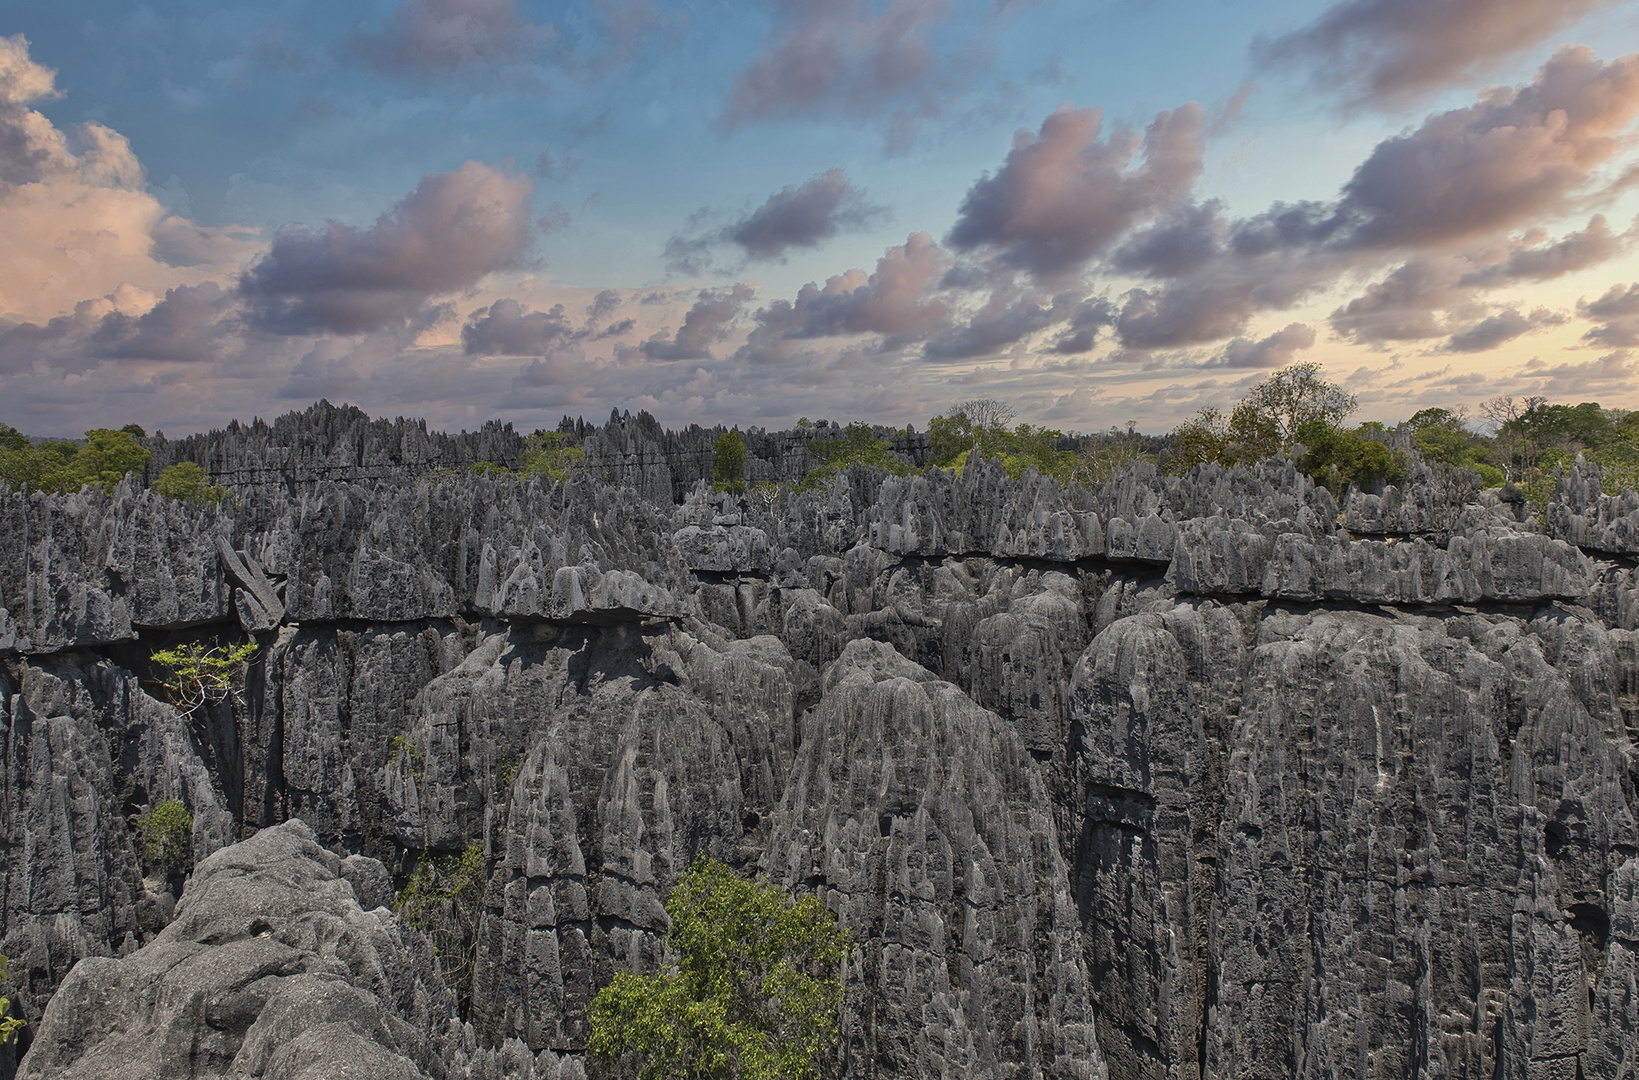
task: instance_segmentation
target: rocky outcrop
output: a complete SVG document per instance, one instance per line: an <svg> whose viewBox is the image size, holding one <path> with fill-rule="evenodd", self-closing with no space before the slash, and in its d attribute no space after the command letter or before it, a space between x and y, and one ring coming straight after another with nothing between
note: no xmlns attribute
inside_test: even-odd
<svg viewBox="0 0 1639 1080"><path fill-rule="evenodd" d="M339 857L320 846L300 819L292 819L200 861L173 921L149 943L122 958L92 958L77 965L46 1008L19 1074L25 1080L176 1080L217 1077L239 1080L325 1080L341 1076L389 1080L506 1077L524 1080L582 1076L577 1064L566 1070L551 1052L534 1055L515 1042L480 1051L457 1015L428 940L390 914L384 867L360 856Z"/></svg>
<svg viewBox="0 0 1639 1080"><path fill-rule="evenodd" d="M682 480L713 432L666 433L642 417L565 430L589 453L629 457L566 482L410 469L416 453L491 454L521 442L501 428L457 438L325 412L323 422L245 429L218 444L280 477L216 508L169 502L133 483L65 498L0 491L0 543L25 557L0 563L1 948L36 1044L23 1068L61 1076L123 1058L168 1070L184 1037L220 1075L300 1075L307 1053L356 1054L386 1076L560 1076L586 1069L587 1005L614 973L660 963L666 892L701 852L825 899L860 944L847 966L840 1067L859 1077L1618 1076L1639 1054L1634 997L1635 737L1639 730L1639 592L1629 535L1635 495L1605 496L1597 469L1578 465L1543 508L1418 462L1399 486L1336 500L1286 461L1169 476L1140 463L1090 492L974 458L960 475L845 470L826 489L758 503ZM215 638L259 643L232 696L184 716L155 681L154 648ZM473 850L482 870L467 900L423 914L443 960L378 902L416 866ZM193 813L192 879L146 862L139 823L146 809L174 797ZM116 1029L60 1034L50 1010L93 993L133 1002ZM794 463L807 432L746 434L768 476ZM206 927L270 896L269 939ZM281 960L240 987L232 954L277 937ZM262 884L230 853L255 846L283 870ZM350 457L389 471L313 476L301 470ZM204 998L181 990L190 963L213 965ZM284 880L314 893L300 909Z"/></svg>

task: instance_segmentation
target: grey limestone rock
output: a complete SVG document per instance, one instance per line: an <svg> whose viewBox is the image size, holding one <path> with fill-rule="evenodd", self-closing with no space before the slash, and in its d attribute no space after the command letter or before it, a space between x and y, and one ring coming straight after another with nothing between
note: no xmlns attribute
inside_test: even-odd
<svg viewBox="0 0 1639 1080"><path fill-rule="evenodd" d="M1554 500L1548 505L1546 526L1550 534L1586 550L1606 553L1630 555L1639 553L1639 494L1630 488L1613 497L1604 493L1603 478L1599 467L1579 460L1569 472L1561 474L1557 480Z"/></svg>
<svg viewBox="0 0 1639 1080"><path fill-rule="evenodd" d="M1606 496L1591 466L1569 469L1540 515L1508 489L1475 494L1472 475L1415 463L1404 484L1336 500L1286 460L1169 475L1139 463L1090 492L974 457L962 473L844 469L824 488L762 502L710 489L711 431L666 432L644 415L560 426L594 466L566 482L463 472L472 461L514 462L524 438L498 425L451 437L322 405L307 414L156 446L156 464L197 459L235 487L235 499L204 508L161 499L134 482L62 498L0 492L0 597L0 935L18 1008L32 1023L29 1075L317 1076L341 1060L370 1075L458 1080L585 1080L588 1002L617 972L661 965L665 896L700 852L826 900L860 943L846 970L843 1048L831 1065L858 1076L1118 1077L1622 1076L1638 1058L1634 740L1639 729L1639 590L1629 537L1634 495ZM183 718L147 680L154 647L215 638L259 643L231 698ZM474 899L422 913L445 959L385 908L414 866L473 850L482 868ZM193 878L145 864L138 823L145 809L173 797L193 813ZM830 429L746 433L753 479L799 477ZM109 1001L105 1026L65 1027L90 1001ZM926 463L924 439L895 443L904 461Z"/></svg>

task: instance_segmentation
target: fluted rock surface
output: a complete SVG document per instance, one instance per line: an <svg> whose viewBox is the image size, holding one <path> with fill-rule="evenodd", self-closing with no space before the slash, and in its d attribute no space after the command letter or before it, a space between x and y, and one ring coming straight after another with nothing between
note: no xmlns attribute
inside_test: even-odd
<svg viewBox="0 0 1639 1080"><path fill-rule="evenodd" d="M1091 492L974 458L962 474L844 471L825 489L760 505L694 482L713 432L666 433L642 416L567 432L613 466L564 482L417 471L421 453L452 463L522 445L503 428L457 437L323 410L189 445L270 469L238 502L203 508L165 501L135 483L63 498L0 491L0 579L1 948L37 1045L24 1067L47 1069L42 1010L96 976L119 988L174 977L152 963L205 913L234 839L284 836L320 898L341 896L345 875L316 844L381 861L399 886L417 862L480 853L479 899L426 916L446 949L447 988L427 966L412 1013L393 995L346 999L351 1035L427 1076L567 1075L586 1068L587 1005L614 973L660 964L666 893L700 852L823 898L855 936L837 1064L859 1077L1617 1077L1639 1060L1634 736L1639 729L1639 601L1631 492L1606 496L1597 468L1577 465L1544 508L1419 461L1398 487L1336 499L1285 461L1169 476L1140 463ZM183 716L153 680L152 649L184 641L251 637L261 646L232 697ZM145 1062L179 1031L224 1048L223 1035L167 989L125 1028L81 1041L86 1061L100 1039ZM193 811L193 879L147 865L139 823L144 810L174 797ZM378 955L421 954L401 922L323 899L324 918L362 926ZM798 470L804 433L748 433L757 476ZM268 1063L302 1039L293 1029L266 1042ZM250 1042L210 1059L226 1070Z"/></svg>
<svg viewBox="0 0 1639 1080"><path fill-rule="evenodd" d="M96 958L78 964L47 1007L19 1075L26 1080L196 1080L213 1077L237 1080L329 1080L338 1076L385 1080L451 1080L504 1075L522 1080L581 1076L578 1065L565 1071L550 1052L537 1057L515 1043L480 1052L457 1016L428 941L381 906L390 897L382 864L356 855L342 858L320 846L301 819L292 819L205 859L196 868L175 919L148 944L123 958Z"/></svg>

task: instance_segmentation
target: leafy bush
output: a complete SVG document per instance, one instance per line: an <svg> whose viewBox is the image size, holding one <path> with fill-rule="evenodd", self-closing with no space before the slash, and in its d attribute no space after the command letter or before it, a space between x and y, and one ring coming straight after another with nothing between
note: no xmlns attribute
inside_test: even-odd
<svg viewBox="0 0 1639 1080"><path fill-rule="evenodd" d="M538 475L561 482L567 481L571 476L586 469L584 454L578 446L571 445L567 433L553 432L537 432L529 437L527 446L518 462L518 475L524 479Z"/></svg>
<svg viewBox="0 0 1639 1080"><path fill-rule="evenodd" d="M914 468L893 454L890 443L877 437L870 424L855 421L844 428L841 438L817 439L808 444L808 451L821 460L821 464L809 470L795 488L798 493L826 487L833 477L855 464L883 468L895 475L908 475Z"/></svg>
<svg viewBox="0 0 1639 1080"><path fill-rule="evenodd" d="M390 743L390 749L395 756L403 759L408 765L412 778L418 781L422 778L424 767L424 752L407 736L402 734L393 737Z"/></svg>
<svg viewBox="0 0 1639 1080"><path fill-rule="evenodd" d="M424 852L396 897L396 909L407 922L425 932L434 946L442 975L463 1008L470 999L476 960L477 935L486 875L486 861L482 846L473 844L457 855L436 857Z"/></svg>
<svg viewBox="0 0 1639 1080"><path fill-rule="evenodd" d="M631 1053L639 1060L643 1080L680 1076L763 1080L816 1077L821 1058L837 1045L842 990L839 966L852 949L852 938L816 896L796 900L771 884L747 881L721 862L705 857L694 864L668 899L666 909L672 923L665 942L675 962L666 970L650 974L621 973L595 996L590 1006L591 1050L607 1064Z"/></svg>
<svg viewBox="0 0 1639 1080"><path fill-rule="evenodd" d="M1318 418L1307 423L1298 433L1306 452L1300 460L1300 467L1341 500L1351 484L1364 489L1374 488L1385 482L1397 483L1408 475L1405 455L1392 449L1382 441L1369 436L1370 427L1366 425L1351 431L1329 425Z"/></svg>
<svg viewBox="0 0 1639 1080"><path fill-rule="evenodd" d="M166 498L197 503L219 503L227 494L227 488L210 483L208 476L199 464L189 461L175 463L163 470L154 484L154 490Z"/></svg>
<svg viewBox="0 0 1639 1080"><path fill-rule="evenodd" d="M150 658L164 676L157 682L178 710L188 717L208 704L217 704L230 697L239 700L232 683L240 665L248 661L259 648L256 642L248 641L240 645L188 643L169 649L155 651Z"/></svg>
<svg viewBox="0 0 1639 1080"><path fill-rule="evenodd" d="M154 806L137 821L141 835L142 853L147 863L169 872L179 870L192 860L193 817L183 802L175 799L167 799Z"/></svg>
<svg viewBox="0 0 1639 1080"><path fill-rule="evenodd" d="M10 1015L10 999L0 995L0 1045L17 1042L19 1030L26 1026L23 1020ZM6 979L8 958L4 954L0 954L0 983Z"/></svg>

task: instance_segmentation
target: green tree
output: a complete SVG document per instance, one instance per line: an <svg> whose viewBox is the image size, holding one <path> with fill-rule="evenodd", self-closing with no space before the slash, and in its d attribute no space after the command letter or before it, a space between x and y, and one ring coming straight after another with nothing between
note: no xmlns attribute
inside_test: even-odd
<svg viewBox="0 0 1639 1080"><path fill-rule="evenodd" d="M1219 408L1207 407L1175 429L1166 469L1179 474L1202 462L1211 461L1226 465L1255 462L1278 453L1290 453L1300 440L1299 432L1335 431L1355 408L1355 397L1320 378L1321 365L1309 361L1278 370L1254 387L1233 406L1227 417Z"/></svg>
<svg viewBox="0 0 1639 1080"><path fill-rule="evenodd" d="M26 484L33 490L61 493L75 493L88 484L97 484L110 493L127 473L141 470L152 455L127 432L92 428L80 443L63 440L50 440L37 444L21 444L11 437L0 438L0 477L16 489Z"/></svg>
<svg viewBox="0 0 1639 1080"><path fill-rule="evenodd" d="M863 422L853 422L845 428L840 438L817 439L808 443L808 452L823 462L807 472L795 488L799 493L826 486L835 475L855 464L884 469L895 475L908 475L914 468L894 455L890 443L877 437L871 425Z"/></svg>
<svg viewBox="0 0 1639 1080"><path fill-rule="evenodd" d="M129 473L140 472L152 455L150 451L139 445L129 432L106 429L93 429L85 432L85 441L74 458L74 466L84 483L99 484L109 493Z"/></svg>
<svg viewBox="0 0 1639 1080"><path fill-rule="evenodd" d="M1319 423L1331 428L1337 428L1356 408L1356 397L1321 378L1322 366L1316 362L1303 362L1278 370L1252 388L1237 404L1231 415L1230 427L1240 441L1247 444L1276 443L1279 450L1289 453L1297 441L1300 429Z"/></svg>
<svg viewBox="0 0 1639 1080"><path fill-rule="evenodd" d="M1013 430L1008 427L1015 415L1011 405L996 399L980 398L958 403L945 414L931 418L928 425L931 463L941 467L951 467L963 453L978 450L991 458L1017 452ZM1046 430L1020 425L1018 430Z"/></svg>
<svg viewBox="0 0 1639 1080"><path fill-rule="evenodd" d="M1217 408L1207 406L1173 430L1166 466L1168 473L1183 474L1198 464L1213 462L1225 465L1233 464L1237 458L1228 418Z"/></svg>
<svg viewBox="0 0 1639 1080"><path fill-rule="evenodd" d="M738 491L746 478L747 448L742 435L736 429L720 435L714 443L712 455L712 477L714 481L727 484L730 491Z"/></svg>
<svg viewBox="0 0 1639 1080"><path fill-rule="evenodd" d="M20 1030L26 1025L22 1020L10 1015L10 999L0 995L0 1045L16 1042ZM0 954L0 983L6 979L8 958L4 954Z"/></svg>
<svg viewBox="0 0 1639 1080"><path fill-rule="evenodd" d="M586 469L586 463L583 451L577 446L572 445L567 434L554 431L539 431L529 437L527 445L518 462L518 475L524 479L537 475L561 482L568 480L573 475Z"/></svg>
<svg viewBox="0 0 1639 1080"><path fill-rule="evenodd" d="M852 938L816 896L794 899L773 885L745 880L723 863L704 857L689 870L666 903L671 926L665 941L675 963L654 974L621 973L591 1001L591 1050L609 1064L630 1053L640 1061L643 1080L678 1077L718 1080L768 1080L816 1077L821 1059L837 1045L842 988L839 967L852 949Z"/></svg>
<svg viewBox="0 0 1639 1080"><path fill-rule="evenodd" d="M26 450L31 446L28 438L9 425L0 422L0 452Z"/></svg>
<svg viewBox="0 0 1639 1080"><path fill-rule="evenodd" d="M180 870L192 859L193 817L181 800L169 799L157 804L138 819L138 826L142 839L142 854L149 865L156 866L169 873Z"/></svg>
<svg viewBox="0 0 1639 1080"><path fill-rule="evenodd" d="M1407 464L1403 454L1390 448L1386 443L1369 435L1372 430L1367 424L1352 431L1329 425L1321 420L1312 420L1299 430L1299 439L1306 449L1299 466L1341 500L1351 484L1368 489L1384 482L1394 483L1404 479L1407 473Z"/></svg>
<svg viewBox="0 0 1639 1080"><path fill-rule="evenodd" d="M163 470L153 485L156 492L169 499L199 503L218 503L228 494L225 487L211 483L208 475L200 465L191 461L183 461L172 464Z"/></svg>

